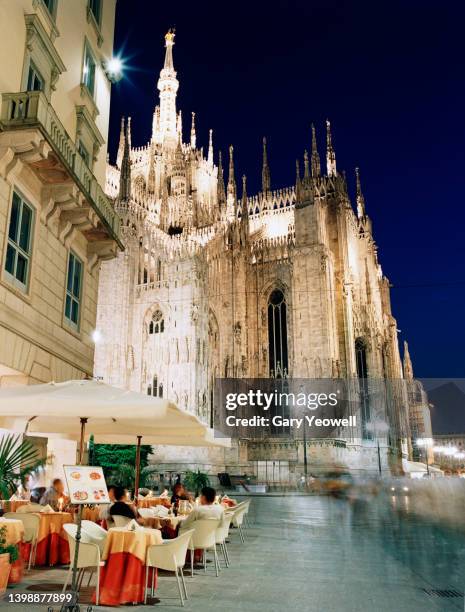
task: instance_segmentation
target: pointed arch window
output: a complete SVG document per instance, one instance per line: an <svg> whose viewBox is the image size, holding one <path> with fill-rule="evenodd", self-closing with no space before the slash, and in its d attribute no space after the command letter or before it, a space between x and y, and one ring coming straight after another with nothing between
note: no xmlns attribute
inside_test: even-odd
<svg viewBox="0 0 465 612"><path fill-rule="evenodd" d="M366 439L371 439L372 435L367 429L367 423L370 421L371 415L370 401L368 383L367 350L366 343L363 338L357 338L355 341L355 352L357 376L359 380L360 399L361 407L361 418L362 436Z"/></svg>
<svg viewBox="0 0 465 612"><path fill-rule="evenodd" d="M268 302L268 329L269 351L269 373L271 377L278 378L286 378L288 371L288 351L287 328L287 306L283 292L277 289L271 293Z"/></svg>
<svg viewBox="0 0 465 612"><path fill-rule="evenodd" d="M155 334L164 333L164 320L162 312L160 310L156 310L152 316L152 318L149 324L149 335Z"/></svg>
<svg viewBox="0 0 465 612"><path fill-rule="evenodd" d="M154 374L151 384L148 385L147 390L147 395L151 395L150 396L162 398L163 396L163 383L158 381L158 376Z"/></svg>

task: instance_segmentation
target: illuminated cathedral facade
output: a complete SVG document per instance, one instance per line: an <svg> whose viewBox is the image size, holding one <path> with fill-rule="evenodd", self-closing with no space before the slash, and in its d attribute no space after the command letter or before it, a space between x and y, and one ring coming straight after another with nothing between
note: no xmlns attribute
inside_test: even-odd
<svg viewBox="0 0 465 612"><path fill-rule="evenodd" d="M102 340L96 346L95 375L110 384L169 399L212 425L216 377L273 378L346 378L360 381L360 409L357 429L323 440L272 439L235 441L230 449L156 448L156 460L162 468L177 470L194 466L209 472L253 473L260 481L293 482L303 473L304 458L310 472L329 470L376 471L381 460L383 470L389 468L390 453L407 460L411 452L411 416L406 394L397 398L395 414L376 414L362 399L366 379L403 379L403 371L398 344L396 321L391 313L389 284L380 267L370 219L367 214L358 169L356 173L356 203L350 201L345 175L338 170L329 121L326 125L326 153L321 161L313 126L309 154L305 151L302 165L297 160L295 185L273 189L265 139L263 143L262 189L259 194L248 196L245 177L238 181L235 175L233 146L229 148L227 163L214 150L211 130L207 148L198 147L194 113L191 120L189 141L183 141L182 113L175 108L179 83L173 61L174 32L165 36L165 61L158 81L159 103L154 109L150 141L142 147L132 147L130 119L123 119L116 165L108 164L106 190L122 220L122 231L125 249L116 259L101 263L97 326ZM371 424L388 421L390 433L381 431L374 440Z"/></svg>

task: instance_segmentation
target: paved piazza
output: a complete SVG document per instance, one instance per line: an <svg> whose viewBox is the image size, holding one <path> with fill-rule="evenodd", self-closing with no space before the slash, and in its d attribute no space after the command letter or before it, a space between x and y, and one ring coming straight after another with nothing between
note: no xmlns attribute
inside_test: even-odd
<svg viewBox="0 0 465 612"><path fill-rule="evenodd" d="M210 563L207 576L200 569L194 579L187 578L190 599L184 609L196 611L241 611L372 612L411 612L464 610L464 597L446 597L437 592L451 590L463 592L465 559L465 533L457 533L438 528L412 518L400 517L390 510L390 502L352 503L327 497L307 496L257 497L252 500L251 517L254 522L248 531L245 545L240 544L237 532L233 532L229 547L232 566L216 578ZM175 578L162 574L159 583L159 609L180 609ZM27 590L48 590L65 576L62 569L33 571L28 581ZM91 591L83 588L81 609L86 610ZM12 610L20 607L0 604L0 610ZM395 502L400 506L408 504L402 496ZM45 607L27 606L28 610L45 610ZM113 609L101 606L100 611ZM132 606L119 609L135 610Z"/></svg>

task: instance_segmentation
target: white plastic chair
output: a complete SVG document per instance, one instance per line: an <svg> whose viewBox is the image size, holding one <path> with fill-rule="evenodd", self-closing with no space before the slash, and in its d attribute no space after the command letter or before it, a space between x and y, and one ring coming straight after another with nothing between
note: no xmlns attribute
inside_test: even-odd
<svg viewBox="0 0 465 612"><path fill-rule="evenodd" d="M31 567L35 562L36 552L37 547L40 522L40 517L35 514L27 513L19 514L15 512L4 513L4 518L9 519L19 520L23 523L24 531L23 541L30 544L31 546L28 564L28 571Z"/></svg>
<svg viewBox="0 0 465 612"><path fill-rule="evenodd" d="M113 520L115 524L115 527L118 528L126 527L132 519L124 516L118 515L112 515Z"/></svg>
<svg viewBox="0 0 465 612"><path fill-rule="evenodd" d="M191 576L195 575L193 571L194 550L199 549L203 550L204 571L206 572L206 551L211 549L214 553L216 575L218 578L219 572L219 565L216 547L216 531L220 525L221 520L217 519L200 519L195 521L191 524L193 532L189 545L191 560Z"/></svg>
<svg viewBox="0 0 465 612"><path fill-rule="evenodd" d="M101 561L100 549L98 545L90 541L89 537L85 531L81 530L81 537L78 554L77 567L79 571L78 580L78 590L80 590L85 570L89 570L90 574L88 584L89 587L93 573L97 571L96 596L96 605L99 605L100 568L105 563ZM63 527L67 534L70 551L70 566L65 581L62 592L64 593L70 580L72 574L75 551L77 527L77 525L71 524L64 524Z"/></svg>
<svg viewBox="0 0 465 612"><path fill-rule="evenodd" d="M144 597L144 604L147 600L148 576L150 567L175 572L182 607L184 604L183 589L186 601L188 598L184 577L183 568L185 564L187 551L190 539L195 530L189 530L184 532L175 539L166 540L161 544L149 546L146 555L146 571ZM152 579L152 584L151 595L153 596L154 592Z"/></svg>
<svg viewBox="0 0 465 612"><path fill-rule="evenodd" d="M215 537L216 539L216 545L219 545L222 551L225 562L226 567L229 567L230 563L226 544L226 540L229 535L229 531L232 520L234 515L233 512L225 512L224 517L216 531Z"/></svg>
<svg viewBox="0 0 465 612"><path fill-rule="evenodd" d="M17 508L16 513L22 514L23 513L39 512L45 507L37 503L29 503L20 506Z"/></svg>
<svg viewBox="0 0 465 612"><path fill-rule="evenodd" d="M232 523L234 527L238 528L240 537L242 543L244 543L244 535L242 527L244 521L244 517L247 510L246 502L242 502L244 503L238 505L234 510L232 519Z"/></svg>
<svg viewBox="0 0 465 612"><path fill-rule="evenodd" d="M156 515L155 511L153 509L149 508L139 508L138 511L139 515L143 518L154 518Z"/></svg>
<svg viewBox="0 0 465 612"><path fill-rule="evenodd" d="M249 518L248 518L251 502L251 500L249 499L244 502L243 502L246 509L244 515L244 527L249 528L250 526Z"/></svg>
<svg viewBox="0 0 465 612"><path fill-rule="evenodd" d="M92 542L96 543L99 547L101 554L103 553L103 550L108 533L106 530L96 523L92 521L88 520L82 520L82 530L84 530L89 537Z"/></svg>

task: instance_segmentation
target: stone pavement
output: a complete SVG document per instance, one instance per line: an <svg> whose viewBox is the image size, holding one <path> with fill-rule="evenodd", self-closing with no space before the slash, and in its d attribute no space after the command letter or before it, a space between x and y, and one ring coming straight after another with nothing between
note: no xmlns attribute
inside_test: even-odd
<svg viewBox="0 0 465 612"><path fill-rule="evenodd" d="M250 513L253 523L247 534L246 543L241 545L237 531L233 532L229 548L232 565L216 578L211 563L206 576L200 569L193 579L186 577L189 599L184 609L188 611L223 612L241 611L340 612L443 612L464 610L464 597L447 597L447 590L464 591L465 535L436 528L407 517L400 518L389 508L389 500L383 499L368 504L360 502L351 503L326 497L309 496L305 497L254 497ZM63 569L49 569L30 572L23 587L31 591L57 589L65 576ZM175 578L168 575L161 575L157 594L161 602L154 607L164 610L180 609ZM86 610L92 590L83 589L81 610ZM16 606L0 603L0 610L14 610ZM27 611L45 610L45 606L27 606ZM134 610L133 605L119 609ZM101 606L99 610L112 610Z"/></svg>

